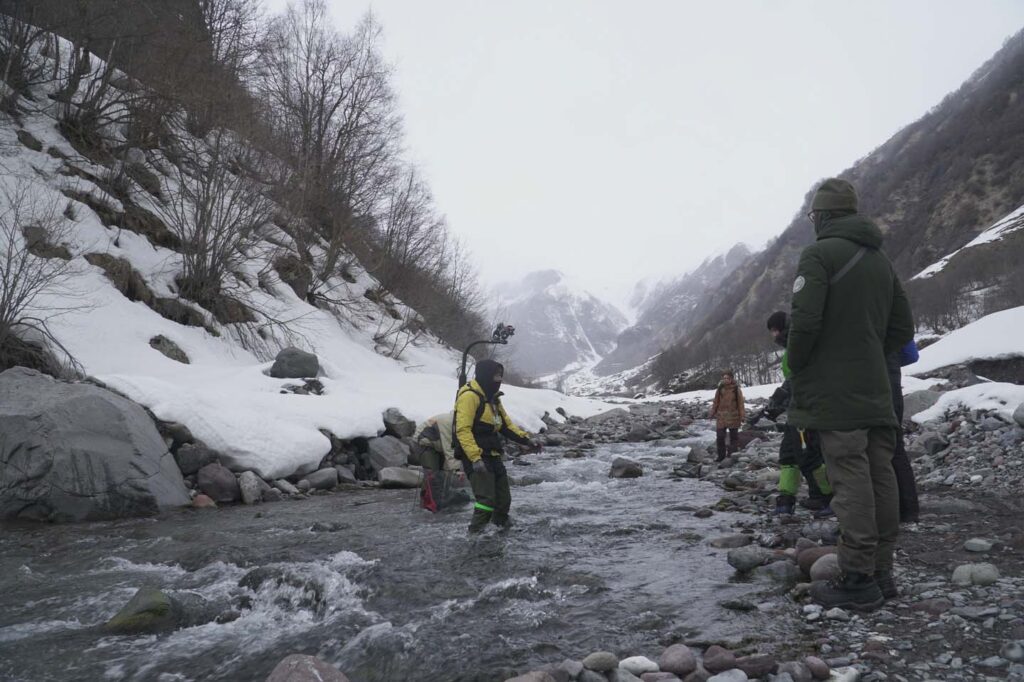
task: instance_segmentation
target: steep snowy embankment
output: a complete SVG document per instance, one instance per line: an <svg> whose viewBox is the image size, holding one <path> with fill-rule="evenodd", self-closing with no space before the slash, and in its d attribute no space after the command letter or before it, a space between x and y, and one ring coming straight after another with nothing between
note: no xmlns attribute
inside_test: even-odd
<svg viewBox="0 0 1024 682"><path fill-rule="evenodd" d="M236 469L251 469L268 479L315 468L331 447L323 429L342 439L378 434L383 410L395 406L415 421L452 408L459 355L428 333L410 332L404 324L418 316L396 300L380 301L379 284L353 261L348 278L329 281L333 298L345 304L312 306L281 281L273 266L275 256L295 248L290 236L274 223L263 226L260 241L226 283L233 297L260 314L248 325L221 324L207 311L178 295L175 279L182 267L181 255L110 219L132 205L160 217L176 187L173 161L160 150L124 150L119 153L157 178L165 191L161 195L132 182L118 199L103 190L127 162L84 157L61 135L43 92L37 94L42 105L27 103L21 120L5 119L0 127L0 182L13 193L26 187L34 210L57 206L56 218L67 230L57 230L71 255L69 276L39 295L33 310L90 376L149 408L161 420L181 422ZM541 417L560 408L584 417L608 409L604 404L547 391L506 388L508 411L529 430L542 427ZM186 326L165 317L143 302L129 300L102 269L84 259L87 254L115 257L130 265L153 294L202 318L202 326ZM266 372L275 353L289 344L302 347L319 355L324 395L298 395L281 391L285 385L301 382L271 378ZM188 364L171 359L150 345L159 335L172 342L188 357ZM110 209L104 219L93 209L101 205ZM106 131L118 142L121 130Z"/></svg>
<svg viewBox="0 0 1024 682"><path fill-rule="evenodd" d="M935 343L921 351L919 362L907 369L916 375L925 373L947 366L983 359L1004 359L1014 357L1024 357L1024 306L1005 310L989 315L950 333Z"/></svg>

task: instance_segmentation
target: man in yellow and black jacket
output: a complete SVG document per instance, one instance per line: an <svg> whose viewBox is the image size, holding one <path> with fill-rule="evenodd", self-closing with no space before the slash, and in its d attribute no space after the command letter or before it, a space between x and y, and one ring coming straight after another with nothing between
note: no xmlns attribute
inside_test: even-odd
<svg viewBox="0 0 1024 682"><path fill-rule="evenodd" d="M538 442L511 421L500 401L500 390L504 369L501 363L486 358L476 363L475 378L459 390L455 408L455 455L462 461L470 481L476 502L469 528L470 533L482 531L490 521L501 527L508 526L511 501L508 478L503 461L503 437L525 446L539 448Z"/></svg>

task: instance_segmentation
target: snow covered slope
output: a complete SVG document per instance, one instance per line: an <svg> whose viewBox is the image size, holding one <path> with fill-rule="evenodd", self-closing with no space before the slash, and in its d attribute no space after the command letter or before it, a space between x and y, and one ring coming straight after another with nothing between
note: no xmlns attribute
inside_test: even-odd
<svg viewBox="0 0 1024 682"><path fill-rule="evenodd" d="M965 363L976 360L1005 359L1015 357L1024 357L1024 307L1018 307L991 314L952 332L920 352L920 361L906 368L909 372L917 376L946 366Z"/></svg>
<svg viewBox="0 0 1024 682"><path fill-rule="evenodd" d="M627 324L627 319L618 309L570 282L563 273L553 270L532 272L519 282L501 286L498 290L497 314L506 322L516 327L514 342L509 347L509 357L518 370L534 377L571 373L593 365L614 348L616 337Z"/></svg>
<svg viewBox="0 0 1024 682"><path fill-rule="evenodd" d="M281 248L295 248L291 237L274 223L263 226L262 239L228 280L232 296L259 312L255 323L221 323L211 313L178 295L175 279L183 267L180 252L160 246L111 216L122 216L129 203L160 217L164 200L133 181L119 200L103 189L121 162L88 159L61 136L45 92L37 92L35 102L23 101L20 119L0 118L0 181L9 191L28 188L33 208L62 207L71 271L66 281L55 282L35 300L34 314L47 320L52 333L90 376L149 408L159 419L184 423L196 437L224 455L235 469L252 469L268 479L315 468L331 447L325 429L340 438L376 435L382 426L381 411L394 406L416 421L451 408L455 392L458 354L427 333L412 333L407 325L417 314L379 291L379 284L355 262L346 277L330 281L335 296L344 306L311 306L284 283L272 265ZM557 407L582 417L608 409L606 405L555 392L506 388L508 411L528 429L539 429L544 412L554 415ZM161 315L151 306L122 294L102 268L84 259L97 254L124 260L154 295L203 320L199 326L186 326ZM270 378L267 371L277 350L294 344L319 355L324 395L297 395L282 390L297 381ZM173 162L162 150L123 150L169 190L174 191ZM187 356L188 364L170 359L150 345L159 335L172 342ZM106 131L116 140L122 131Z"/></svg>
<svg viewBox="0 0 1024 682"><path fill-rule="evenodd" d="M971 250L983 245L1002 240L1014 233L1024 228L1024 206L1021 206L985 230L971 241L961 248L949 254L918 273L913 279L924 279L932 277L943 271L946 267L955 257L964 255Z"/></svg>

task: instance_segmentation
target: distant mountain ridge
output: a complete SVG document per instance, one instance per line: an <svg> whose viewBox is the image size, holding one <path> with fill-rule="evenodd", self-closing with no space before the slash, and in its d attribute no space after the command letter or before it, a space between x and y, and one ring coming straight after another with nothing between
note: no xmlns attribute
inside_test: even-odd
<svg viewBox="0 0 1024 682"><path fill-rule="evenodd" d="M875 220L886 235L884 248L907 286L916 313L941 283L947 288L933 305L947 307L964 294L965 283L949 281L957 267L947 267L942 277L908 280L949 254L954 254L1024 202L1024 30L1006 41L1003 47L965 83L917 121L909 125L838 176L850 180L858 190L861 212ZM804 216L809 207L813 186L800 203L789 226L763 251L751 257L741 273L703 299L692 315L700 321L686 330L655 364L655 372L664 383L679 372L703 364L726 363L735 366L738 360L764 350L763 320L772 310L789 307L792 283L800 251L814 239L813 227ZM998 249L971 248L955 259L972 266L959 268L962 278L981 278L1008 295L996 302L1000 306L1015 305L1020 269L1017 265L1024 254L1024 232L1016 232L999 241Z"/></svg>
<svg viewBox="0 0 1024 682"><path fill-rule="evenodd" d="M614 348L617 335L629 324L626 316L614 306L568 281L564 274L556 270L544 270L531 273L518 282L501 286L497 311L502 320L515 326L516 334L508 349L509 358L519 372L532 377L551 375L594 364Z"/></svg>
<svg viewBox="0 0 1024 682"><path fill-rule="evenodd" d="M689 327L700 321L701 302L734 273L752 254L745 244L738 244L724 254L707 259L695 270L681 277L651 286L645 282L638 283L631 300L638 308L637 323L621 332L614 349L593 370L597 376L607 376L640 366L681 337Z"/></svg>

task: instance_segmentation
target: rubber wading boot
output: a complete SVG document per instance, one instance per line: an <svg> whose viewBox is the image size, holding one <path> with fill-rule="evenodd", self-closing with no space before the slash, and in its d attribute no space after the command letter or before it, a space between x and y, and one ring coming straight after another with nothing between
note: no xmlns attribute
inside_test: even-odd
<svg viewBox="0 0 1024 682"><path fill-rule="evenodd" d="M778 495L776 499L776 506L773 515L792 515L795 510L795 505L796 501L794 496L782 493Z"/></svg>
<svg viewBox="0 0 1024 682"><path fill-rule="evenodd" d="M886 599L893 599L898 597L899 593L892 574L890 571L881 571L875 573L873 577L882 595Z"/></svg>
<svg viewBox="0 0 1024 682"><path fill-rule="evenodd" d="M823 518L827 518L831 517L835 515L829 503L824 506L824 507L816 511L812 512L812 516L819 519Z"/></svg>
<svg viewBox="0 0 1024 682"><path fill-rule="evenodd" d="M806 509L814 511L821 510L830 504L831 499L831 495L822 495L812 495L799 501L800 506Z"/></svg>
<svg viewBox="0 0 1024 682"><path fill-rule="evenodd" d="M814 581L810 588L810 595L812 600L827 609L836 607L844 609L867 612L875 610L884 603L884 597L878 585L871 575L856 573L845 573L830 581Z"/></svg>

